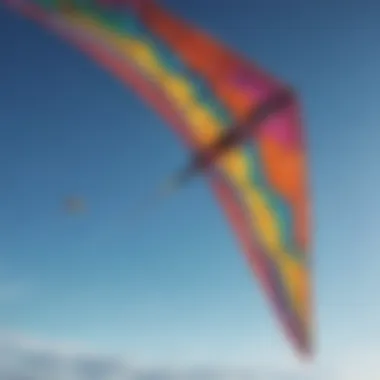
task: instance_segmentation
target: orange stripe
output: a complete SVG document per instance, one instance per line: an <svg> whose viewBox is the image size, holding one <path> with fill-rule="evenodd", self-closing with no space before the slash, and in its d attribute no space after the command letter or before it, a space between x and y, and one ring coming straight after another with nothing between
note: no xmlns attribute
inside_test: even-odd
<svg viewBox="0 0 380 380"><path fill-rule="evenodd" d="M247 113L251 110L253 101L251 97L244 94L239 87L234 84L229 80L229 76L236 71L236 66L244 67L252 69L252 64L248 64L237 58L237 55L229 52L226 48L218 43L207 35L196 29L189 26L184 22L171 15L157 6L158 5L150 5L143 8L141 15L142 18L149 28L175 50L190 67L204 76L211 84L223 103L228 107L230 112L237 118L245 117ZM268 82L274 82L268 76Z"/></svg>

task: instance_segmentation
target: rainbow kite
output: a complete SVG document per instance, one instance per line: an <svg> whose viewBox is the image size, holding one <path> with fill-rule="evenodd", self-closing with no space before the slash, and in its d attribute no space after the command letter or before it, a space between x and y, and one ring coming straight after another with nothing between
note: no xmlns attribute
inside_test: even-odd
<svg viewBox="0 0 380 380"><path fill-rule="evenodd" d="M193 154L190 164L176 179L177 184L200 172L208 178L232 225L248 261L277 314L282 325L299 353L310 355L313 347L312 334L312 308L310 258L309 210L306 150L298 102L293 91L203 32L179 19L151 0L1 0L15 10L45 26L76 46L141 95L147 103L163 116Z"/></svg>

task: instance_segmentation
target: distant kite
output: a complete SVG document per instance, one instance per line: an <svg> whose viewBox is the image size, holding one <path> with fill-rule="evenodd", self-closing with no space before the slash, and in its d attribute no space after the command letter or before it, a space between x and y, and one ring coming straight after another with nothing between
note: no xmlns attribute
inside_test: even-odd
<svg viewBox="0 0 380 380"><path fill-rule="evenodd" d="M178 134L193 154L188 167L173 178L169 188L178 188L195 175L204 174L224 208L248 260L287 333L300 353L310 354L312 350L312 300L311 296L308 173L304 136L297 99L293 91L200 30L181 20L150 0L73 0L69 2L55 0L1 0L6 2L16 10L44 25L72 43L137 92L158 112L162 115ZM67 202L69 211L81 209L82 203L72 200Z"/></svg>
<svg viewBox="0 0 380 380"><path fill-rule="evenodd" d="M65 199L64 204L65 210L70 214L79 214L84 212L86 208L84 200L80 198L76 197L70 197Z"/></svg>

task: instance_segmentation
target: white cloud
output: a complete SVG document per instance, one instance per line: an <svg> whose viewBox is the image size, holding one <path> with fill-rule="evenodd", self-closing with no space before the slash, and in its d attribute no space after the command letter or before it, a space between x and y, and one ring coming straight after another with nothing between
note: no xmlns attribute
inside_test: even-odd
<svg viewBox="0 0 380 380"><path fill-rule="evenodd" d="M2 333L0 336L0 380L46 380L50 379L63 380L95 380L99 379L120 380L127 380L129 373L128 367L123 363L115 359L110 358L105 355L96 354L73 345L67 344L62 345L50 342L34 339L27 338L21 335L8 333Z"/></svg>
<svg viewBox="0 0 380 380"><path fill-rule="evenodd" d="M179 369L174 367L158 368L147 368L129 364L126 360L86 349L81 345L74 343L57 343L46 340L28 338L23 335L0 331L0 380L142 380L355 380L359 379L372 380L379 380L380 367L377 362L375 352L348 353L345 357L341 356L340 363L331 363L330 370L324 371L318 363L302 368L275 369L280 365L276 362L271 368L238 369L208 368L195 368Z"/></svg>
<svg viewBox="0 0 380 380"><path fill-rule="evenodd" d="M20 334L0 332L0 380L7 380L125 380L263 380L317 380L317 378L288 370L284 373L264 370L260 371L239 369L199 368L176 369L172 368L145 368L129 365L125 360L94 352L93 350L85 349L76 344L60 344L47 341L28 338Z"/></svg>

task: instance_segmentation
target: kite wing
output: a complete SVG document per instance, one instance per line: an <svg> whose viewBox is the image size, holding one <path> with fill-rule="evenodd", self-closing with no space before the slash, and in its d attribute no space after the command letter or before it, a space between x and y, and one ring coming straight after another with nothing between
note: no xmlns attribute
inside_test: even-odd
<svg viewBox="0 0 380 380"><path fill-rule="evenodd" d="M226 129L242 121L283 85L273 78L222 45L203 32L189 25L149 0L2 0L16 10L40 23L74 44L126 84L130 86L163 116L193 151L204 149L220 138ZM212 185L228 214L250 263L279 316L281 322L299 350L304 353L311 351L311 321L310 268L308 224L307 173L301 123L295 98L291 105L273 114L252 131L251 136L215 162L216 175L211 178Z"/></svg>
<svg viewBox="0 0 380 380"><path fill-rule="evenodd" d="M312 350L312 340L311 279L309 245L309 219L307 181L307 172L303 141L300 126L298 106L295 100L293 104L268 118L249 140L222 156L217 165L217 175L212 178L212 185L230 220L248 260L288 335L299 352L304 355L310 355Z"/></svg>

